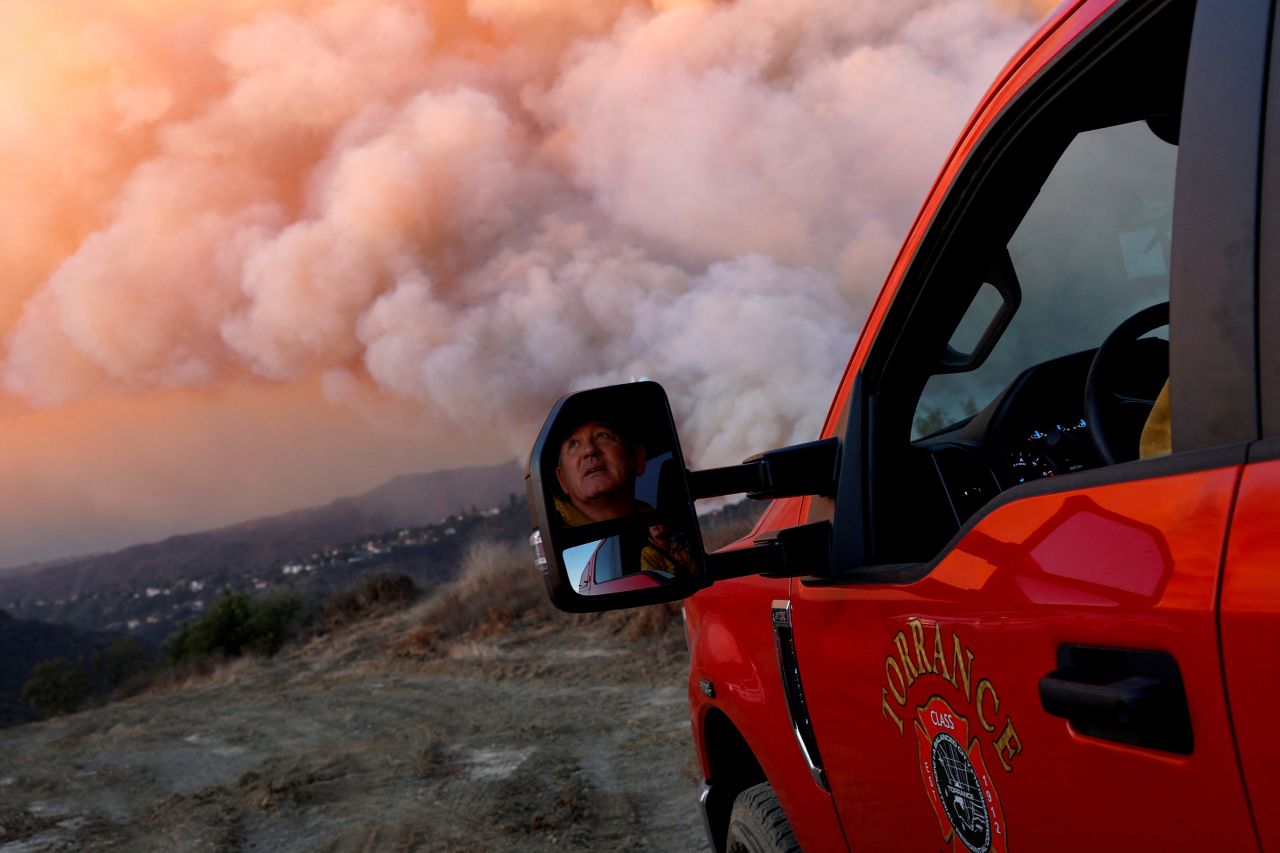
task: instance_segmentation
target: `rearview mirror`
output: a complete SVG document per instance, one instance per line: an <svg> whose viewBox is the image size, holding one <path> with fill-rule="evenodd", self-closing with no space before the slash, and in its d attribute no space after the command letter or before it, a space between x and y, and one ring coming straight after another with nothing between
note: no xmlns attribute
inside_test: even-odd
<svg viewBox="0 0 1280 853"><path fill-rule="evenodd" d="M706 561L684 463L667 397L658 383L640 382L579 392L562 398L550 412L531 453L528 478L529 501L536 528L533 535L534 552L554 604L561 609L578 612L644 605L684 598L706 585Z"/></svg>

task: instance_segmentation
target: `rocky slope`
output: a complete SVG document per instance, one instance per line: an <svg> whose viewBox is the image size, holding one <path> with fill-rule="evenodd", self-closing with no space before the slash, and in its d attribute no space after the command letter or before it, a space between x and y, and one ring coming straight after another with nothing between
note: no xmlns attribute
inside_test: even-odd
<svg viewBox="0 0 1280 853"><path fill-rule="evenodd" d="M0 732L0 847L7 851L168 849L173 850L705 850L696 801L696 769L685 699L688 662L677 622L642 640L627 640L616 618L589 619L542 613L423 649L407 641L433 604L429 599L419 607L309 641L269 660L235 661L198 680L78 714Z"/></svg>

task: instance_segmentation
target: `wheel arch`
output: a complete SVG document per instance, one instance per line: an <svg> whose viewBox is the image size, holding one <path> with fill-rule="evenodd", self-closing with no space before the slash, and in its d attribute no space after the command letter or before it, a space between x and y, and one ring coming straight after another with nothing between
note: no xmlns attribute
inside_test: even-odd
<svg viewBox="0 0 1280 853"><path fill-rule="evenodd" d="M703 812L713 849L718 852L725 849L729 820L735 798L743 791L759 783L769 781L756 755L741 732L725 712L712 706L703 717L702 740L704 755L704 766L708 772L703 800Z"/></svg>

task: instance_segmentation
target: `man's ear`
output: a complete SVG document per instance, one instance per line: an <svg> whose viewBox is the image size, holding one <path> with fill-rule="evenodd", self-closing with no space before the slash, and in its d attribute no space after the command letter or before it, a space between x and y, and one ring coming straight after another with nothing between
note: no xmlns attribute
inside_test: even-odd
<svg viewBox="0 0 1280 853"><path fill-rule="evenodd" d="M638 445L634 447L633 452L635 454L636 472L637 476L643 475L647 463L645 449Z"/></svg>
<svg viewBox="0 0 1280 853"><path fill-rule="evenodd" d="M565 475L561 467L557 465L556 472L557 480L563 493L568 494L568 488L567 488Z"/></svg>

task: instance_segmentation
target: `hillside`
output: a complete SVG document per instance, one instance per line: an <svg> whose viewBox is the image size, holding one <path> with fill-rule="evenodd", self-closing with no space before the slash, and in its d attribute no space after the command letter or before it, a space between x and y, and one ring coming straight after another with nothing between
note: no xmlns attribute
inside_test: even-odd
<svg viewBox="0 0 1280 853"><path fill-rule="evenodd" d="M522 536L513 538L472 537L449 581L428 588L415 604L403 598L345 609L271 658L215 659L155 673L115 701L66 716L0 731L0 849L300 851L433 850L454 852L498 850L707 850L697 805L698 766L687 716L688 656L678 607L664 606L573 616L552 610ZM759 505L742 504L704 516L702 526L711 549L743 536L758 517ZM499 515L527 512L519 502Z"/></svg>
<svg viewBox="0 0 1280 853"><path fill-rule="evenodd" d="M431 616L455 612L454 601L433 601L298 645L273 659L233 661L203 678L67 717L0 732L0 848L28 850L393 850L478 851L626 850L693 851L706 849L697 804L697 770L686 707L688 662L678 617L637 633L635 615L592 618L550 613L541 594L524 600L541 602L531 610L424 647L405 643ZM522 565L520 577L537 585L534 569Z"/></svg>
<svg viewBox="0 0 1280 853"><path fill-rule="evenodd" d="M524 473L514 464L401 476L374 490L324 505L199 533L181 535L111 553L10 570L0 575L0 607L20 616L96 629L129 627L129 622L163 624L150 632L158 640L178 620L198 611L206 595L224 585L261 590L273 585L297 586L300 579L282 577L282 566L343 546L404 530L423 531L416 537L406 535L405 548L344 555L348 568L364 570L377 562L402 571L405 563L420 569L418 580L429 581L432 565L450 565L457 560L456 548L444 541L468 522L491 517L522 503ZM352 580L353 571L330 572L325 587L340 588ZM179 601L192 605L189 609L174 606ZM520 522L527 527L527 512Z"/></svg>
<svg viewBox="0 0 1280 853"><path fill-rule="evenodd" d="M18 698L22 687L37 664L43 661L61 658L70 661L88 657L117 639L116 635L87 631L66 626L15 618L0 610L0 713L0 727L36 720L35 712Z"/></svg>

